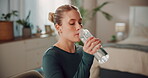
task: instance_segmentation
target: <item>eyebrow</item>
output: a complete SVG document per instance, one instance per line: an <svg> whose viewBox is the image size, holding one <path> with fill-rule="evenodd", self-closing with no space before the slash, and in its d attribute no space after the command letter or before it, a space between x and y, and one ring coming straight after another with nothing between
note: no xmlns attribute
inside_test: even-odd
<svg viewBox="0 0 148 78"><path fill-rule="evenodd" d="M75 19L70 19L69 21L73 20L77 20ZM82 18L78 19L81 20L82 20Z"/></svg>

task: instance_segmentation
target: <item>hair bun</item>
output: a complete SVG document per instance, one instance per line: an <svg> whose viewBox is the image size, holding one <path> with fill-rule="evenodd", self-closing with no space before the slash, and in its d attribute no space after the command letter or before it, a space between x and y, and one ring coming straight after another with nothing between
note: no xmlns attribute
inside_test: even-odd
<svg viewBox="0 0 148 78"><path fill-rule="evenodd" d="M48 18L48 20L54 23L54 15L55 13L50 12Z"/></svg>

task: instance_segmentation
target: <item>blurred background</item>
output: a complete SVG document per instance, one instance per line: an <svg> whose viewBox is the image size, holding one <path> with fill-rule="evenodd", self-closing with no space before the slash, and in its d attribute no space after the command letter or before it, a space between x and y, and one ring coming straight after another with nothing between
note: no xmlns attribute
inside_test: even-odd
<svg viewBox="0 0 148 78"><path fill-rule="evenodd" d="M0 75L1 78L8 78L26 71L39 68L41 67L42 59L42 58L44 51L56 42L58 37L53 24L49 21L48 20L48 13L51 12L55 12L56 8L62 5L66 4L70 4L74 5L78 7L83 18L83 22L84 28L86 28L96 37L101 39L102 43L116 43L125 40L129 35L131 28L133 24L130 20L135 17L130 16L133 12L132 6L133 7L147 7L148 5L148 0L0 0L0 63L1 61L0 70L1 74ZM138 25L142 25L144 24L138 23Z"/></svg>
<svg viewBox="0 0 148 78"><path fill-rule="evenodd" d="M18 16L16 17L12 16L11 19L12 21L17 21L15 20L26 18L30 10L31 12L29 19L29 20L33 25L32 33L36 33L37 27L38 25L40 29L41 28L43 34L45 31L45 25L51 25L51 26L54 30L54 27L52 23L48 21L48 13L50 12L54 12L57 7L64 4L72 4L77 6L80 7L80 10L83 10L83 15L85 15L84 19L85 19L84 29L85 28L86 28L90 30L93 34L94 35L102 40L102 42L106 43L112 36L113 35L115 35L117 30L116 29L116 23L124 23L125 25L126 26L124 31L126 32L125 35L126 35L125 38L128 34L129 26L129 19L130 7L133 6L147 6L148 4L147 0L127 0L129 1L123 0L91 0L93 1L85 0L56 0L52 1L48 0L40 1L42 0L30 0L32 1L26 0L1 0L0 5L0 14L7 13L9 13L15 10L18 11ZM16 24L14 26L14 35L15 37L23 35L22 34L21 29L21 25L16 28ZM95 13L97 14L92 14L94 13L94 9L101 5L106 2L107 2L102 8ZM112 19L108 20L101 11L105 12L111 15L112 17ZM13 22L15 23L17 22Z"/></svg>

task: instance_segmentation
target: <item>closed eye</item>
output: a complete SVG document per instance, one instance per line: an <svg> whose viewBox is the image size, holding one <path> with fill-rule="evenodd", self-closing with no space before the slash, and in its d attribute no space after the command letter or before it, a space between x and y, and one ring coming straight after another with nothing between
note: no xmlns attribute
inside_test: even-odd
<svg viewBox="0 0 148 78"><path fill-rule="evenodd" d="M70 25L75 25L75 23L70 23Z"/></svg>

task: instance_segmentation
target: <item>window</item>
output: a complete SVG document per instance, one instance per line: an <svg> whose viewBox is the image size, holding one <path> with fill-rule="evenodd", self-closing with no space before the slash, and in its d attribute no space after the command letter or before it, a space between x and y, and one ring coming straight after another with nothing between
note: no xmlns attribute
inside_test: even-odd
<svg viewBox="0 0 148 78"><path fill-rule="evenodd" d="M24 10L25 8L24 13L25 11L25 15L26 17L30 9L31 11L30 20L33 24L34 25L33 32L34 33L36 33L36 26L38 26L43 30L41 31L45 32L45 25L51 25L52 27L53 28L54 28L52 23L48 21L48 13L51 12L55 12L55 9L61 5L66 4L70 4L70 0L24 0L25 5L24 6Z"/></svg>

